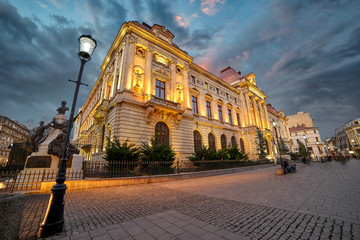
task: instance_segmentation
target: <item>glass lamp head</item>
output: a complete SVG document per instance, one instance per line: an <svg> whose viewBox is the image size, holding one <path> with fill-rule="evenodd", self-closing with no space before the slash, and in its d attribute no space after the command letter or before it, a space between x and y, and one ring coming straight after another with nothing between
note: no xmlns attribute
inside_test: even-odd
<svg viewBox="0 0 360 240"><path fill-rule="evenodd" d="M91 56L97 45L96 40L95 40L89 35L81 35L78 40L79 40L79 54L78 52L79 57L89 60L91 59Z"/></svg>

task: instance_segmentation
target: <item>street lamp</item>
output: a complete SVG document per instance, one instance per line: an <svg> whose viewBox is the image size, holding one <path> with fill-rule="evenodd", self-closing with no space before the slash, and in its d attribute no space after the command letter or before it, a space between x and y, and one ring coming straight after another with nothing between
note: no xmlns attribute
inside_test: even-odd
<svg viewBox="0 0 360 240"><path fill-rule="evenodd" d="M285 165L282 160L281 151L278 137L277 130L277 124L275 120L273 118L272 123L275 131L277 143L277 147L279 152L280 158L280 163L283 168L284 174L286 173L285 166Z"/></svg>
<svg viewBox="0 0 360 240"><path fill-rule="evenodd" d="M93 52L97 45L96 41L89 35L81 35L78 40L79 40L79 50L78 55L80 59L81 64L79 72L77 81L68 80L76 83L76 86L71 109L67 130L66 139L58 173L56 180L56 183L51 190L52 191L47 210L45 217L42 224L40 226L38 237L42 238L50 236L62 231L64 223L64 215L65 193L67 187L65 183L66 177L67 148L70 141L70 134L73 126L73 122L74 114L80 85L85 85L81 81L83 71L85 63L91 60L91 56Z"/></svg>
<svg viewBox="0 0 360 240"><path fill-rule="evenodd" d="M303 136L304 140L306 149L306 153L308 153L307 141L306 140L307 138L304 134Z"/></svg>

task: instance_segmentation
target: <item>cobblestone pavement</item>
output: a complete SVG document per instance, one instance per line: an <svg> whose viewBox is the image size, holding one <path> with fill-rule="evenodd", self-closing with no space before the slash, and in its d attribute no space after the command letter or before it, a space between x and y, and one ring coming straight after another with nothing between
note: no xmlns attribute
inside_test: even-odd
<svg viewBox="0 0 360 240"><path fill-rule="evenodd" d="M334 162L306 166L298 165L298 173L281 176L275 175L275 167L225 175L155 184L105 188L67 192L66 197L64 232L53 239L164 239L278 239L360 239L359 211L360 207L360 161L354 160L344 165ZM34 239L39 225L44 215L49 197L48 195L27 196L26 206L21 229L20 239Z"/></svg>

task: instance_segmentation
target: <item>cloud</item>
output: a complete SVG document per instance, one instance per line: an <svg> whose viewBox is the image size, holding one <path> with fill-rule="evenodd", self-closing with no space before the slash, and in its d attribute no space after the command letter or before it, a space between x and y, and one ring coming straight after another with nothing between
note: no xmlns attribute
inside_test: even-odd
<svg viewBox="0 0 360 240"><path fill-rule="evenodd" d="M52 116L56 113L56 109L62 100L71 101L74 89L74 85L66 80L70 78L76 78L80 64L77 55L77 38L80 34L79 29L66 22L59 22L54 25L46 25L42 23L38 25L28 18L20 16L16 8L11 5L7 2L0 2L0 27L2 30L0 37L1 42L6 43L0 49L0 89L2 89L2 94L0 94L0 114L13 118L21 122L30 118L36 120L43 116ZM88 83L95 80L99 72L94 67L94 63L89 62L85 68L83 80ZM79 94L79 99L85 99L88 94L89 90L82 87Z"/></svg>
<svg viewBox="0 0 360 240"><path fill-rule="evenodd" d="M200 7L202 12L207 15L211 16L215 15L215 14L219 9L219 4L220 4L224 5L226 2L226 0L201 0L201 2Z"/></svg>

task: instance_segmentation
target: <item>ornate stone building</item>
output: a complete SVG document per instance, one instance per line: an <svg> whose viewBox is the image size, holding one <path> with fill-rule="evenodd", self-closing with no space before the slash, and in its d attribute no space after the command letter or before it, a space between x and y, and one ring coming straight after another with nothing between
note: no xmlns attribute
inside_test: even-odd
<svg viewBox="0 0 360 240"><path fill-rule="evenodd" d="M297 152L299 151L299 147L297 142L298 140L304 143L310 153L312 158L319 159L325 155L326 153L324 146L324 142L321 139L319 129L318 127L315 127L314 122L310 114L311 113L299 112L295 114L287 116L289 120L288 122L289 126L290 135L293 142L293 146L292 151Z"/></svg>
<svg viewBox="0 0 360 240"><path fill-rule="evenodd" d="M4 116L0 116L0 166L5 166L8 161L8 159L10 152L12 144L15 143L26 142L29 137L30 131L23 125L19 123Z"/></svg>
<svg viewBox="0 0 360 240"><path fill-rule="evenodd" d="M360 118L357 118L353 120L348 122L344 125L344 130L347 136L351 150L349 152L351 155L357 158L360 158Z"/></svg>
<svg viewBox="0 0 360 240"><path fill-rule="evenodd" d="M257 128L262 129L269 145L268 155L272 158L272 128L270 124L266 100L267 96L257 86L254 73L250 73L243 76L230 67L225 68L218 77L195 64L192 57L178 47L173 41L174 35L163 26L157 25L150 26L144 23L128 22L122 26L101 66L101 72L85 104L81 109L76 119L74 139L75 143L83 145L81 153L88 160L103 152L108 138L123 141L127 140L139 146L143 142L148 142L150 138L156 135L161 141L169 143L174 148L178 159L185 159L194 152L194 148L204 145L218 149L231 145L236 144L252 159L256 159L257 151L255 141Z"/></svg>

